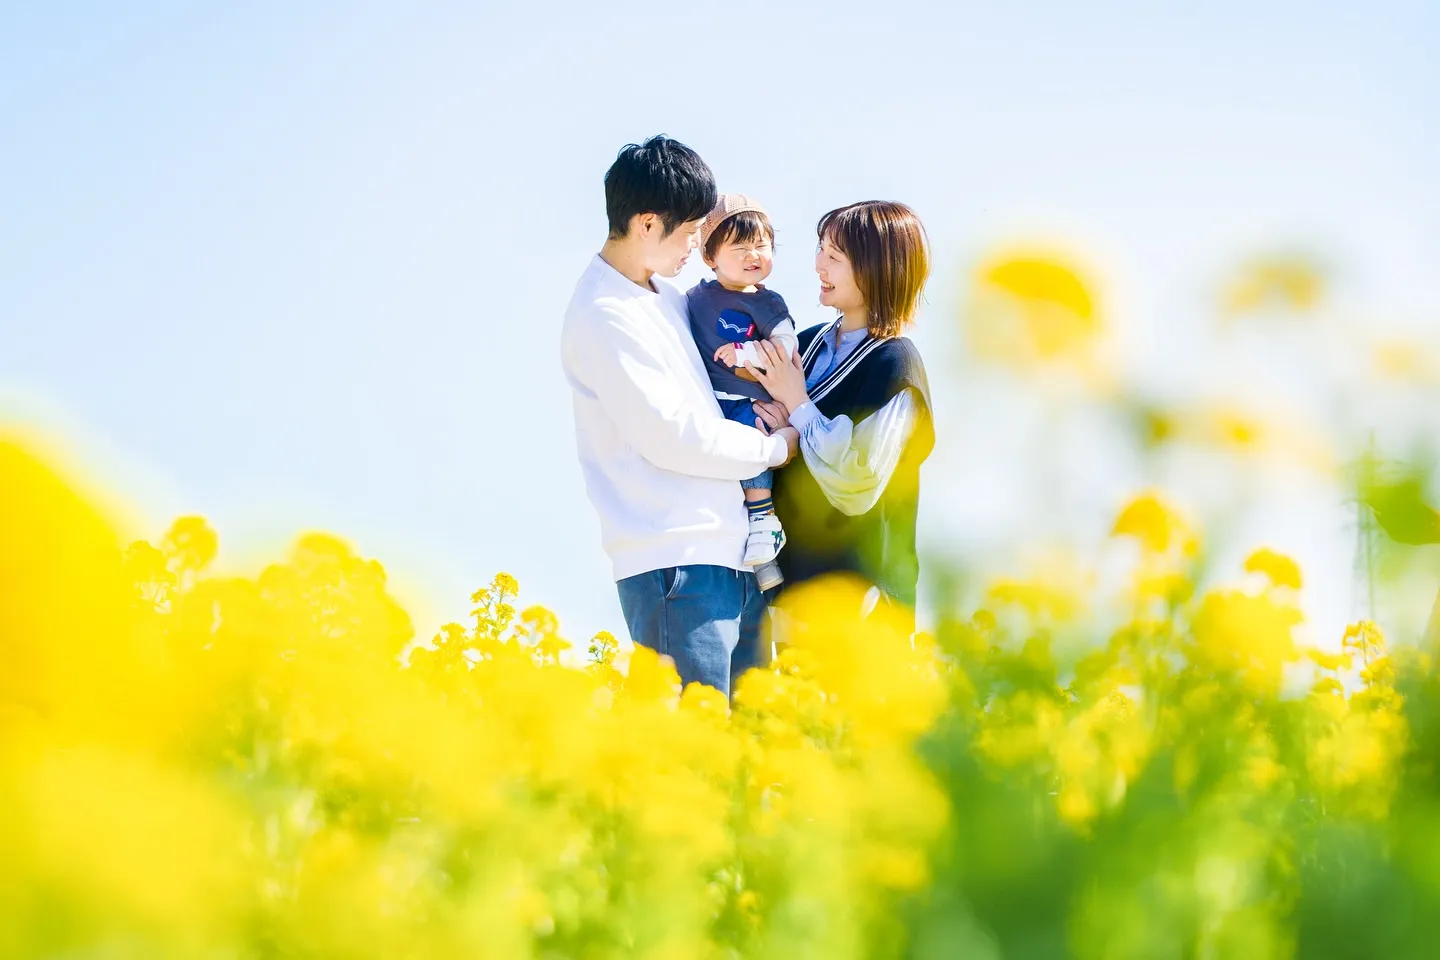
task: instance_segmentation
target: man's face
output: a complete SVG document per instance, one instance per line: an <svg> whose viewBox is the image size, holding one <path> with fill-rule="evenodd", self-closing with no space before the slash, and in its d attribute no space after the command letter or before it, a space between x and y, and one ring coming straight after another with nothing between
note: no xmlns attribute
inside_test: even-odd
<svg viewBox="0 0 1440 960"><path fill-rule="evenodd" d="M663 219L653 214L646 214L641 219L641 230L645 253L645 266L656 274L667 278L676 276L684 266L692 252L698 247L703 218L680 224L666 237Z"/></svg>

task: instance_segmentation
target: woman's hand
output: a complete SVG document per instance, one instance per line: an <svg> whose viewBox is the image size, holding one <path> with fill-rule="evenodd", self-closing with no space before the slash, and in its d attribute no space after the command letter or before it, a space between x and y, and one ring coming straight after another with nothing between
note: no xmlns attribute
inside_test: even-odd
<svg viewBox="0 0 1440 960"><path fill-rule="evenodd" d="M793 411L809 400L805 384L805 377L799 351L792 351L788 360L780 349L772 341L760 341L755 345L765 368L755 370L757 380L775 400L783 404L787 411Z"/></svg>

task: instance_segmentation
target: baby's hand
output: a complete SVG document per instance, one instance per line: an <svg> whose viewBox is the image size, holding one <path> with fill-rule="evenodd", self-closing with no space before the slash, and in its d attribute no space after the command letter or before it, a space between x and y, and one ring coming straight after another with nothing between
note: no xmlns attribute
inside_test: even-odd
<svg viewBox="0 0 1440 960"><path fill-rule="evenodd" d="M726 343L719 347L715 353L713 359L717 361L722 362L728 367L733 368L736 366L736 349L734 343Z"/></svg>

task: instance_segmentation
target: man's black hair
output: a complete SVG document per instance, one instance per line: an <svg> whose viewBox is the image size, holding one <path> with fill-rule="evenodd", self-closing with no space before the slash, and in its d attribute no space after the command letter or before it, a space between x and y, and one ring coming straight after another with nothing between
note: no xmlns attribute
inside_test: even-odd
<svg viewBox="0 0 1440 960"><path fill-rule="evenodd" d="M707 217L718 199L713 173L695 151L680 142L659 134L641 144L629 144L622 148L606 175L604 183L610 237L618 239L627 235L631 218L637 214L654 213L661 218L667 236L682 224Z"/></svg>

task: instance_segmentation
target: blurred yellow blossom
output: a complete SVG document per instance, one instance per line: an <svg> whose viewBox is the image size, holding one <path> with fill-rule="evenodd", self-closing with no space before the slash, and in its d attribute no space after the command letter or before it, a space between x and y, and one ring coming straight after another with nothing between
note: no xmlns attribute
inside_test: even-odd
<svg viewBox="0 0 1440 960"><path fill-rule="evenodd" d="M970 347L978 357L1024 370L1039 363L1063 361L1094 371L1095 351L1106 328L1094 283L1070 256L1050 250L1028 247L1002 251L984 259L976 266L970 300L965 311L965 327Z"/></svg>
<svg viewBox="0 0 1440 960"><path fill-rule="evenodd" d="M1222 314L1232 316L1269 309L1305 312L1314 310L1322 301L1326 291L1326 277L1323 269L1313 257L1297 253L1275 253L1256 257L1240 266L1226 284L1221 297Z"/></svg>
<svg viewBox="0 0 1440 960"><path fill-rule="evenodd" d="M181 518L155 543L123 543L104 513L29 449L0 442L0 938L0 956L191 956L778 957L827 960L916 956L1327 956L1322 916L1385 917L1384 937L1372 942L1364 923L1346 929L1367 947L1334 955L1426 956L1427 929L1403 926L1440 874L1427 855L1440 833L1433 774L1440 678L1428 653L1392 646L1374 622L1352 624L1334 655L1297 646L1299 564L1266 548L1245 560L1253 591L1205 588L1196 570L1200 532L1155 491L1123 506L1113 532L1141 544L1132 578L1107 581L1077 555L1052 551L1015 579L991 581L981 610L917 634L903 610L865 603L871 585L853 577L822 578L783 593L773 622L779 656L740 679L734 697L680 681L669 660L600 632L574 666L559 621L548 608L521 604L516 578L501 573L471 597L470 616L420 644L380 565L334 535L304 534L281 560L248 577L210 574L220 539L201 517ZM1282 693L1285 672L1304 656L1326 673L1303 694ZM1368 892L1375 876L1401 895L1396 912Z"/></svg>
<svg viewBox="0 0 1440 960"><path fill-rule="evenodd" d="M1177 547L1184 553L1193 554L1198 548L1198 539L1193 528L1174 507L1166 502L1156 493L1148 492L1136 496L1122 508L1111 530L1112 536L1128 536L1134 538L1149 552L1159 554Z"/></svg>
<svg viewBox="0 0 1440 960"><path fill-rule="evenodd" d="M1251 553L1244 563L1243 569L1248 572L1258 573L1265 577L1272 586L1299 590L1302 586L1302 577L1298 564L1291 558L1267 548L1261 548Z"/></svg>
<svg viewBox="0 0 1440 960"><path fill-rule="evenodd" d="M1360 654L1362 661L1368 664L1371 660L1382 655L1386 647L1386 642L1383 631L1373 621L1361 620L1348 626L1342 639L1342 647Z"/></svg>
<svg viewBox="0 0 1440 960"><path fill-rule="evenodd" d="M1391 337L1380 341L1372 347L1371 368L1383 380L1420 386L1433 386L1440 383L1440 343L1412 338Z"/></svg>
<svg viewBox="0 0 1440 960"><path fill-rule="evenodd" d="M1320 426L1301 417L1273 409L1253 409L1229 399L1194 401L1183 406L1165 407L1141 404L1131 409L1132 421L1143 447L1150 448L1173 444L1186 444L1256 462L1272 461L1293 463L1325 475L1334 474L1338 461L1332 442Z"/></svg>
<svg viewBox="0 0 1440 960"><path fill-rule="evenodd" d="M1293 630L1303 620L1299 610L1266 594L1257 596L1234 590L1219 590L1203 596L1195 621L1196 648L1205 661L1219 667L1234 669L1264 692L1278 690L1283 666L1298 656Z"/></svg>

